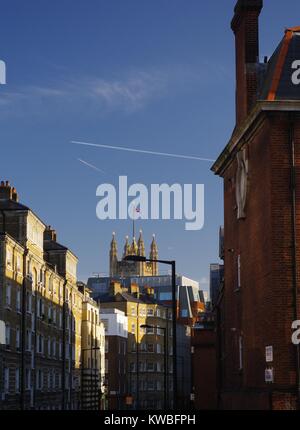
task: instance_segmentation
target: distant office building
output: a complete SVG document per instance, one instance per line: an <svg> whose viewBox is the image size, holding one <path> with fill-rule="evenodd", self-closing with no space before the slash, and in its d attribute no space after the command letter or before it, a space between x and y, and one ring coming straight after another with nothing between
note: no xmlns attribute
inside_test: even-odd
<svg viewBox="0 0 300 430"><path fill-rule="evenodd" d="M224 274L224 265L220 264L211 264L210 267L210 301L212 309L214 308L217 303L218 296L223 282Z"/></svg>
<svg viewBox="0 0 300 430"><path fill-rule="evenodd" d="M93 293L93 297L101 301L101 296L107 294L110 288L111 279L117 280L122 283L123 286L129 288L131 284L135 284L139 286L142 292L147 287L153 288L154 292L154 298L159 302L170 305L172 302L172 279L171 275L161 275L157 276L144 276L110 277L92 277L88 279L88 284ZM203 292L199 288L199 283L184 276L176 276L176 295L178 303L178 317L182 323L190 325L195 322L199 314L205 310L205 302Z"/></svg>
<svg viewBox="0 0 300 430"><path fill-rule="evenodd" d="M185 324L192 324L197 318L198 314L204 311L205 306L204 302L204 298L201 290L199 290L199 283L184 276L176 276L176 296L178 304L178 317L181 322ZM130 281L137 284L144 289L147 285L148 286L154 289L154 296L157 301L170 305L172 302L172 277L169 275L161 275L163 276L143 277L132 277Z"/></svg>
<svg viewBox="0 0 300 430"><path fill-rule="evenodd" d="M116 308L104 308L100 310L100 316L105 328L105 369L106 389L107 393L106 398L108 410L121 410L126 408L126 400L128 392L127 367L127 351L128 329L128 318L124 312Z"/></svg>
<svg viewBox="0 0 300 430"><path fill-rule="evenodd" d="M210 293L207 291L202 291L203 296L203 300L206 306L207 302L211 301L210 300ZM201 294L201 291L200 292Z"/></svg>

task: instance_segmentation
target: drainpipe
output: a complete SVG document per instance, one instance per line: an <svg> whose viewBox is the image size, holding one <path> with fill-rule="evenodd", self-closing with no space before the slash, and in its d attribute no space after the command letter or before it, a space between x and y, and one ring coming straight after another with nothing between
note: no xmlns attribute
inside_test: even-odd
<svg viewBox="0 0 300 430"><path fill-rule="evenodd" d="M293 288L294 310L294 320L298 320L298 275L297 252L297 245L296 204L296 173L295 158L294 123L294 119L292 115L290 116L289 135L290 156L291 170L291 193L292 215L292 238L293 246L292 250L293 266ZM300 345L296 345L296 366L297 388L297 395L298 409L300 409Z"/></svg>
<svg viewBox="0 0 300 430"><path fill-rule="evenodd" d="M136 385L137 383L136 390L136 409L139 410L140 408L140 392L139 388L140 380L139 361L139 301L137 304L137 333L136 352L136 367L137 365L136 372Z"/></svg>
<svg viewBox="0 0 300 430"><path fill-rule="evenodd" d="M36 282L35 289L34 311L34 322L33 351L32 353L34 358L33 375L33 409L37 408L36 407L36 401L37 395L36 391L37 371L37 316L38 304L38 300L41 295L40 292L40 288L38 285L37 277L34 282ZM39 280L40 278L40 273L39 275Z"/></svg>
<svg viewBox="0 0 300 430"><path fill-rule="evenodd" d="M22 294L22 299L21 322L21 394L20 398L21 402L21 410L24 410L26 406L25 396L26 392L26 358L25 354L26 344L26 320L27 316L26 305L27 280L27 262L28 248L26 247L24 251L23 258L23 271Z"/></svg>

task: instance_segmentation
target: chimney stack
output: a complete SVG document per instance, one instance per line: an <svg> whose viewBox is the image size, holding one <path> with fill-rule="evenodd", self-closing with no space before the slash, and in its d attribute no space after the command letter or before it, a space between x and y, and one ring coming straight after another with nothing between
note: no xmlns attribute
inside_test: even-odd
<svg viewBox="0 0 300 430"><path fill-rule="evenodd" d="M110 286L110 295L114 297L118 294L121 294L122 292L122 286L120 282L116 281L111 281Z"/></svg>
<svg viewBox="0 0 300 430"><path fill-rule="evenodd" d="M150 287L145 287L145 294L151 298L154 298L155 294L154 288Z"/></svg>
<svg viewBox="0 0 300 430"><path fill-rule="evenodd" d="M0 186L0 200L12 200L18 202L18 195L16 189L10 185L9 181L1 181Z"/></svg>
<svg viewBox="0 0 300 430"><path fill-rule="evenodd" d="M131 283L130 288L130 292L135 298L139 298L140 294L140 292L138 284L134 283Z"/></svg>
<svg viewBox="0 0 300 430"><path fill-rule="evenodd" d="M47 226L46 230L44 230L44 240L47 241L52 241L56 242L57 238L57 235L55 230L50 227L52 226Z"/></svg>
<svg viewBox="0 0 300 430"><path fill-rule="evenodd" d="M235 35L236 47L236 118L237 126L246 118L257 100L258 78L259 48L259 18L263 5L263 0L238 0L234 10L234 17L231 23L231 27Z"/></svg>

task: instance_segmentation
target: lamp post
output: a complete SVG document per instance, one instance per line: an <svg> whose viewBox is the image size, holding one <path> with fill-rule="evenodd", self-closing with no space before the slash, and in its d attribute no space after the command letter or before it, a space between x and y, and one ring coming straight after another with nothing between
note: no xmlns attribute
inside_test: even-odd
<svg viewBox="0 0 300 430"><path fill-rule="evenodd" d="M161 327L145 324L139 326L144 329L154 329L154 328L158 329L158 328L164 331L164 410L168 409L167 408L167 328L165 327Z"/></svg>
<svg viewBox="0 0 300 430"><path fill-rule="evenodd" d="M139 353L139 311L140 313L139 307L139 303L137 303L137 333L136 352L136 409L139 410L140 406L140 380Z"/></svg>
<svg viewBox="0 0 300 430"><path fill-rule="evenodd" d="M177 315L176 292L176 263L174 260L168 261L170 260L164 260L148 259L143 256L133 255L129 255L124 258L125 261L140 262L149 262L169 265L172 269L172 313L173 341L173 409L177 409L177 347L176 328Z"/></svg>
<svg viewBox="0 0 300 430"><path fill-rule="evenodd" d="M84 361L85 363L84 356L85 352L90 351L90 352L93 351L100 350L100 347L95 347L91 348L83 349L81 351L82 354L81 359L81 409L83 409L83 389L84 371Z"/></svg>

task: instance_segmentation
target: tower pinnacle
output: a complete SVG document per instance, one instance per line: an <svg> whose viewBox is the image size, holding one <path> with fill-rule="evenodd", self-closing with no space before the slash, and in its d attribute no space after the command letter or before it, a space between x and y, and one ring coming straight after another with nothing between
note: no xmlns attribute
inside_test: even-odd
<svg viewBox="0 0 300 430"><path fill-rule="evenodd" d="M143 237L142 232L142 230L140 230L140 234L138 242L138 255L141 256L145 256L145 246Z"/></svg>

